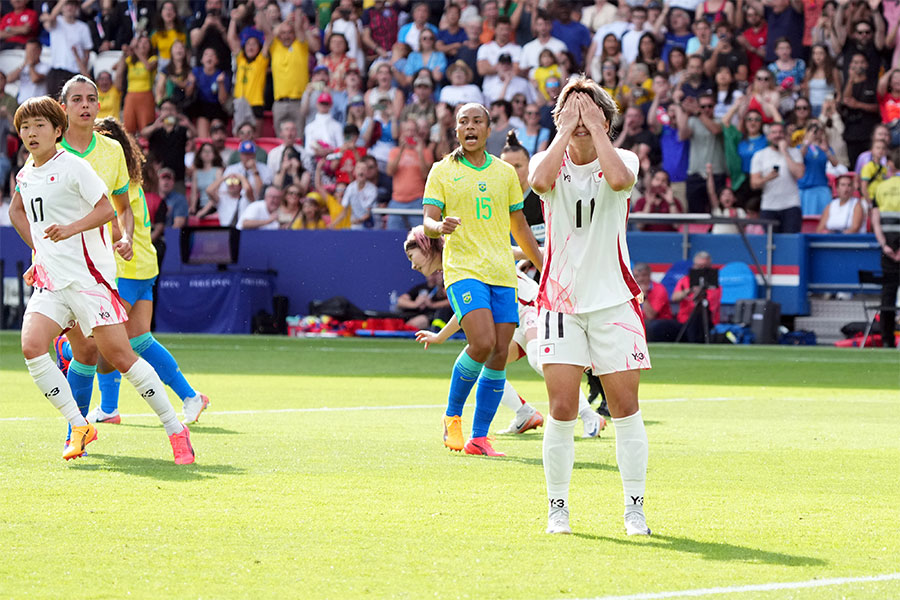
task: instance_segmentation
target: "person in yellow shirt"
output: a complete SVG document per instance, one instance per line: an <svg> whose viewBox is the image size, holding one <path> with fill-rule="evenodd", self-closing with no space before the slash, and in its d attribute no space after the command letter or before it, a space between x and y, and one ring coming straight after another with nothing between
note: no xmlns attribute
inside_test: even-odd
<svg viewBox="0 0 900 600"><path fill-rule="evenodd" d="M131 44L123 48L122 57L116 66L116 83L120 89L126 89L124 101L123 119L126 130L133 134L138 132L155 120L155 102L153 94L153 88L157 67L157 59L153 52L152 46L149 38L146 34L141 34L133 39ZM127 89L124 83L127 75Z"/></svg>
<svg viewBox="0 0 900 600"><path fill-rule="evenodd" d="M171 46L177 40L186 45L187 39L183 22L178 16L174 0L167 0L161 4L155 29L150 38L153 47L157 49L160 70L164 69L171 59Z"/></svg>
<svg viewBox="0 0 900 600"><path fill-rule="evenodd" d="M236 71L234 76L233 107L233 123L238 124L249 122L255 127L258 135L260 131L259 122L263 115L264 95L267 71L269 66L269 48L272 38L266 38L256 30L247 30L238 36L237 27L238 19L232 18L229 24L227 40L232 52L236 57ZM242 5L234 11L246 11L246 5Z"/></svg>
<svg viewBox="0 0 900 600"><path fill-rule="evenodd" d="M270 58L275 101L272 108L274 126L277 132L282 120L290 120L301 124L300 105L303 93L309 80L309 55L319 50L320 46L319 30L310 24L305 14L299 10L295 10L287 20L277 25L274 30L266 19L262 23L268 48L268 58Z"/></svg>
<svg viewBox="0 0 900 600"><path fill-rule="evenodd" d="M98 120L108 117L120 118L122 108L121 106L122 100L121 89L116 85L111 74L107 71L101 71L97 76L96 82L98 90L98 99L100 106L100 110L97 116Z"/></svg>

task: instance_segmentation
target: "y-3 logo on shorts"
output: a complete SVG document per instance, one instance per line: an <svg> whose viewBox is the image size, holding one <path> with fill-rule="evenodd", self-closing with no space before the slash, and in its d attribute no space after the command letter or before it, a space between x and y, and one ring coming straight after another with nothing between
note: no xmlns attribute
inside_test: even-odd
<svg viewBox="0 0 900 600"><path fill-rule="evenodd" d="M637 361L643 361L645 357L644 353L640 352L636 352L632 353L633 358Z"/></svg>
<svg viewBox="0 0 900 600"><path fill-rule="evenodd" d="M465 292L462 297L464 303L466 304L470 304L472 300L472 296L470 292Z"/></svg>
<svg viewBox="0 0 900 600"><path fill-rule="evenodd" d="M101 311L99 314L100 319L104 320L108 320L111 316L109 312L107 311Z"/></svg>

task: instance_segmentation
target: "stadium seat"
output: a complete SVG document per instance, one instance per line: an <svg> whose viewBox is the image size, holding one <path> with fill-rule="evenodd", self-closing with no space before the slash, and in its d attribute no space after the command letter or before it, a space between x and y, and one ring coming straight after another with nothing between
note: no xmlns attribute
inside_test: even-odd
<svg viewBox="0 0 900 600"><path fill-rule="evenodd" d="M11 133L7 135L6 142L6 154L14 163L16 155L19 148L19 142L18 138L15 134Z"/></svg>
<svg viewBox="0 0 900 600"><path fill-rule="evenodd" d="M738 300L747 299L756 299L757 287L756 277L748 265L742 262L731 262L724 265L719 272L719 284L722 291L721 305L734 305Z"/></svg>
<svg viewBox="0 0 900 600"><path fill-rule="evenodd" d="M9 49L0 51L0 71L6 74L23 64L25 57L25 51L22 49ZM7 93L11 93L8 90L9 84L7 86Z"/></svg>
<svg viewBox="0 0 900 600"><path fill-rule="evenodd" d="M282 139L275 137L260 137L255 140L255 143L267 153L276 147L282 144Z"/></svg>
<svg viewBox="0 0 900 600"><path fill-rule="evenodd" d="M264 111L262 120L261 121L260 131L260 135L266 137L276 137L276 133L274 129L273 118L271 111Z"/></svg>
<svg viewBox="0 0 900 600"><path fill-rule="evenodd" d="M14 98L18 98L19 89L19 85L18 80L14 82L7 82L5 88L5 92Z"/></svg>
<svg viewBox="0 0 900 600"><path fill-rule="evenodd" d="M693 264L691 260L681 260L672 264L663 277L660 283L665 287L669 296L671 296L678 281L684 276L688 274Z"/></svg>
<svg viewBox="0 0 900 600"><path fill-rule="evenodd" d="M107 51L101 52L94 57L92 64L92 71L95 78L101 71L107 71L111 74L115 74L113 68L120 59L123 51L117 50Z"/></svg>

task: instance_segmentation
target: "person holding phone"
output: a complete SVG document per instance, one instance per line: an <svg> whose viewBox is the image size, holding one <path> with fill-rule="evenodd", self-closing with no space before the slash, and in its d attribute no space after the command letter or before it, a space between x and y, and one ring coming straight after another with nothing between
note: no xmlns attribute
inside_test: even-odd
<svg viewBox="0 0 900 600"><path fill-rule="evenodd" d="M767 126L766 133L769 146L755 153L751 160L751 175L750 184L753 189L762 190L761 210L760 214L761 218L775 219L779 222L774 228L774 233L799 233L802 226L802 216L800 195L797 182L805 173L803 157L799 149L790 147L784 134L784 125L780 123L773 123Z"/></svg>
<svg viewBox="0 0 900 600"><path fill-rule="evenodd" d="M387 208L394 209L407 209L421 211L423 206L423 197L429 172L434 161L433 153L426 145L426 132L419 132L416 120L408 119L401 122L397 146L389 151L386 173L393 178L393 196ZM408 230L418 223L419 216L392 214L388 216L387 229L396 230Z"/></svg>

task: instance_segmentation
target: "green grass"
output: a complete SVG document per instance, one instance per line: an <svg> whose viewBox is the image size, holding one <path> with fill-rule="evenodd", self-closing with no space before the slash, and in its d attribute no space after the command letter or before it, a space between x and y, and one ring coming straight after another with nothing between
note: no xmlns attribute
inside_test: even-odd
<svg viewBox="0 0 900 600"><path fill-rule="evenodd" d="M900 573L900 363L897 353L805 347L652 346L653 370L643 375L641 398L651 449L645 512L655 535L646 540L625 537L612 426L597 440L577 440L571 498L574 536L547 536L540 433L498 437L495 446L509 455L504 460L450 454L441 444L439 420L457 343L422 351L414 342L385 340L292 340L287 338L158 336L171 350L194 386L208 394L214 403L191 432L198 459L193 466L177 467L157 418L126 383L122 389L123 425L104 425L87 458L67 463L60 458L65 425L27 377L15 334L0 334L0 581L0 598L185 598L579 598ZM899 598L900 580L718 595L743 599ZM525 364L516 364L508 371L519 392L543 411L547 408L544 384ZM494 427L506 426L512 414L501 406ZM463 420L471 424L471 400Z"/></svg>

